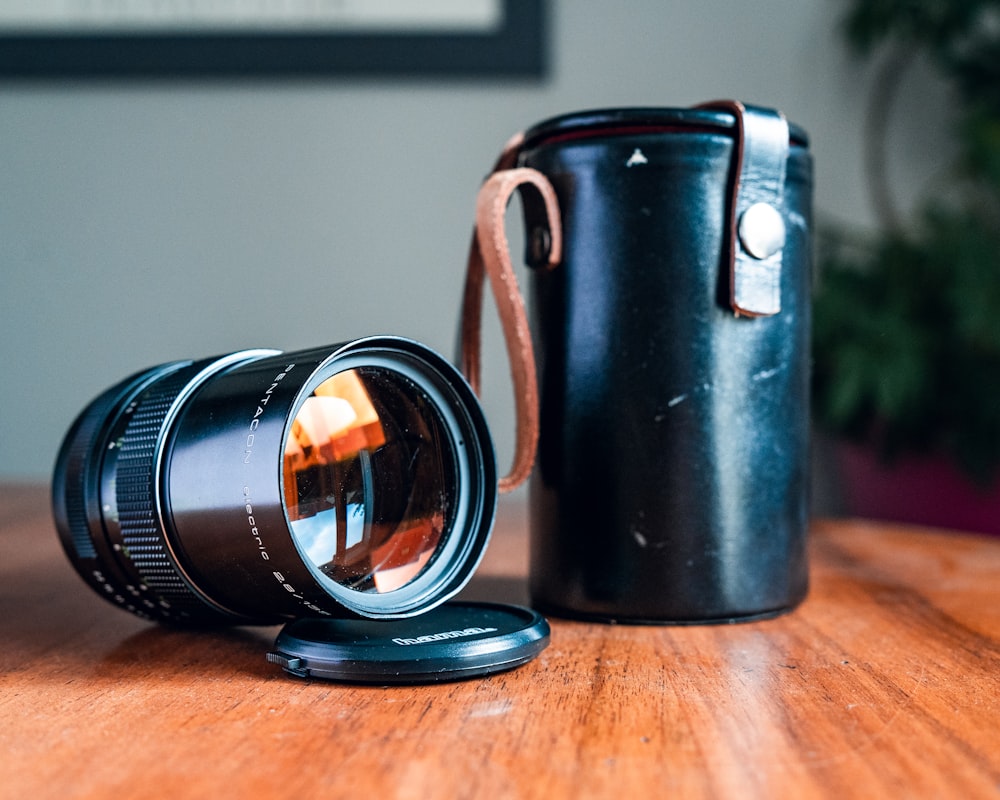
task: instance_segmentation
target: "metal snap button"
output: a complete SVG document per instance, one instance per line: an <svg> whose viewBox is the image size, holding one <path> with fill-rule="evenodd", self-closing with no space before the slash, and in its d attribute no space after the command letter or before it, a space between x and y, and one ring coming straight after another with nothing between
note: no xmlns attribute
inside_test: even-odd
<svg viewBox="0 0 1000 800"><path fill-rule="evenodd" d="M784 245L786 237L786 229L781 214L771 205L761 202L748 207L740 217L738 232L741 243L748 254L758 260L766 259L781 250Z"/></svg>

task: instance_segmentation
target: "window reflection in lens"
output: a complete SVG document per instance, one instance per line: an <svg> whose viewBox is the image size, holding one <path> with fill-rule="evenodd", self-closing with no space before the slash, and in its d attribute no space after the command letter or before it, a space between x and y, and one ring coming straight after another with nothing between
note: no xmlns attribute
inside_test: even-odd
<svg viewBox="0 0 1000 800"><path fill-rule="evenodd" d="M411 582L433 558L450 517L450 502L455 486L454 458L444 428L427 396L405 375L385 368L367 367L339 372L320 383L297 411L286 442L284 456L284 494L292 532L303 555L326 576L342 586L364 592L389 592Z"/></svg>

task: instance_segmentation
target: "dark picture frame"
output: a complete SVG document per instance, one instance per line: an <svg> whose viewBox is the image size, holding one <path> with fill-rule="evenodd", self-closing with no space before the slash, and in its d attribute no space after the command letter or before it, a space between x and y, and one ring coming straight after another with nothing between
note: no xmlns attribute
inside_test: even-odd
<svg viewBox="0 0 1000 800"><path fill-rule="evenodd" d="M0 78L241 78L264 77L401 77L490 79L495 78L541 79L547 73L548 0L502 0L502 22L494 31L430 30L415 32L369 32L257 30L250 32L144 32L124 33L84 30L22 31L0 28Z"/></svg>

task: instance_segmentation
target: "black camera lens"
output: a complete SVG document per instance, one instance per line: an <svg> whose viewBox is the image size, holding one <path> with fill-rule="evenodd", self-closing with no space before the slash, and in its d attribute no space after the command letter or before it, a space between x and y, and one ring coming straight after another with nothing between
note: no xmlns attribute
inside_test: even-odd
<svg viewBox="0 0 1000 800"><path fill-rule="evenodd" d="M141 616L179 624L266 624L307 616L401 618L429 610L455 594L469 579L485 549L495 514L497 488L493 446L478 401L456 369L434 351L407 339L380 336L301 352L247 351L198 362L172 362L132 376L95 399L73 424L60 450L53 481L53 513L62 543L76 570L102 597Z"/></svg>

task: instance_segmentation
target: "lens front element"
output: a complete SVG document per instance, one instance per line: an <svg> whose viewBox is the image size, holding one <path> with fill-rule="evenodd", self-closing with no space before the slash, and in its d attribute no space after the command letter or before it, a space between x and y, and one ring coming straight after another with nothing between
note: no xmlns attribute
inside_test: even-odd
<svg viewBox="0 0 1000 800"><path fill-rule="evenodd" d="M301 553L320 573L341 586L361 592L386 593L406 585L423 571L437 550L444 532L452 522L452 504L457 482L455 456L438 412L426 393L402 373L382 367L360 367L339 372L321 381L303 402L295 415L285 444L283 472L285 503L292 534Z"/></svg>

